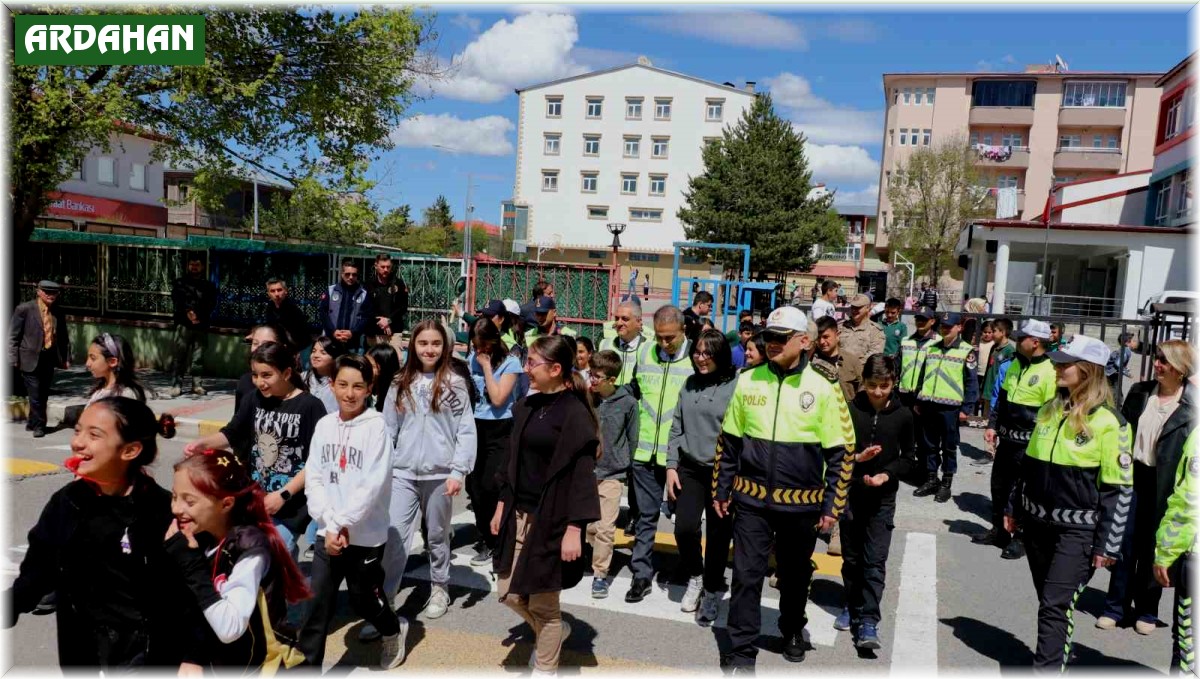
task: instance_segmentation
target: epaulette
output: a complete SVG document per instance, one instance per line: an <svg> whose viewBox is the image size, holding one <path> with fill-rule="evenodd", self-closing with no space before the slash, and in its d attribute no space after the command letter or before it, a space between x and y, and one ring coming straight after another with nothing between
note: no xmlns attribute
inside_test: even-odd
<svg viewBox="0 0 1200 679"><path fill-rule="evenodd" d="M814 358L811 361L811 365L815 371L830 382L835 384L839 382L838 374L838 370L837 366L822 358Z"/></svg>

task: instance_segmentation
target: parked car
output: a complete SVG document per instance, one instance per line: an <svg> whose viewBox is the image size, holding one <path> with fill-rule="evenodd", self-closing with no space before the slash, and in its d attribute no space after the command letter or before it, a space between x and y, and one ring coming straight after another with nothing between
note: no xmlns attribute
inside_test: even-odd
<svg viewBox="0 0 1200 679"><path fill-rule="evenodd" d="M1153 318L1152 304L1187 304L1192 307L1193 315L1197 304L1200 300L1200 293L1192 291L1168 290L1159 294L1151 296L1139 311L1139 319L1148 321ZM1184 326L1190 322L1190 318L1177 314L1166 314L1163 318L1169 325L1170 339L1180 339L1183 335ZM1189 335L1193 334L1189 329Z"/></svg>

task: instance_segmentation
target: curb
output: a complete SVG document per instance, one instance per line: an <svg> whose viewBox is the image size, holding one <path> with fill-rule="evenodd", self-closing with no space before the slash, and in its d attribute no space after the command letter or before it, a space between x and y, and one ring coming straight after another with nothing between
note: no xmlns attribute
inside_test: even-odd
<svg viewBox="0 0 1200 679"><path fill-rule="evenodd" d="M187 440L193 440L217 432L226 425L226 421L181 417L176 417L176 438ZM65 415L66 408L78 404L48 403L47 408L47 417L48 423L61 423ZM11 418L15 421L24 421L27 416L27 404L9 404ZM162 414L157 409L153 409L157 417Z"/></svg>

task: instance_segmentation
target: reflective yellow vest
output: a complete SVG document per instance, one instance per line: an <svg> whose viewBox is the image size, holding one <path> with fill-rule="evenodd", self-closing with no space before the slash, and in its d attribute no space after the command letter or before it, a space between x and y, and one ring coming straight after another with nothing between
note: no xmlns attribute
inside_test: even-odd
<svg viewBox="0 0 1200 679"><path fill-rule="evenodd" d="M924 361L927 346L933 338L923 340L919 342L911 336L901 341L901 373L898 387L901 393L916 393L920 386L921 369Z"/></svg>
<svg viewBox="0 0 1200 679"><path fill-rule="evenodd" d="M1008 402L1017 405L1039 408L1053 399L1056 393L1057 378L1053 363L1048 360L1041 360L1025 366L1015 357L1007 372L1001 388L1005 390Z"/></svg>
<svg viewBox="0 0 1200 679"><path fill-rule="evenodd" d="M622 363L621 371L616 382L617 386L627 384L632 380L637 364L641 349L648 344L653 344L654 338L652 333L648 335L644 326L640 341L631 348L623 348L616 338L606 338L601 341L598 349L599 351L610 350L615 352L621 357Z"/></svg>
<svg viewBox="0 0 1200 679"><path fill-rule="evenodd" d="M682 389L687 378L695 372L689 358L690 344L686 339L680 352L681 358L675 361L661 361L656 343L643 343L636 369L636 376L641 392L638 446L634 453L634 460L640 462L654 461L659 466L666 466L668 441L674 413Z"/></svg>
<svg viewBox="0 0 1200 679"><path fill-rule="evenodd" d="M919 400L941 404L962 406L964 398L964 367L974 348L960 338L952 348L946 349L942 343L935 344L931 343L922 348L924 355L924 373L918 395Z"/></svg>

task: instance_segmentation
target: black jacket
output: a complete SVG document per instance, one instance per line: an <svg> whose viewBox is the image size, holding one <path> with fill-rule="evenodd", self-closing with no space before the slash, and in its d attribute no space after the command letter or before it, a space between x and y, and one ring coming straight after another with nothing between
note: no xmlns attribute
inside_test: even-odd
<svg viewBox="0 0 1200 679"><path fill-rule="evenodd" d="M262 316L264 322L282 327L287 333L297 350L303 350L312 343L312 331L310 321L298 304L292 298L285 298L280 306L276 306L272 301L268 300L265 304Z"/></svg>
<svg viewBox="0 0 1200 679"><path fill-rule="evenodd" d="M1165 514L1167 500L1174 490L1178 464L1182 456L1184 442L1196 424L1193 411L1192 388L1185 380L1178 407L1164 425L1155 447L1156 457L1157 492L1154 500L1155 516L1160 519ZM1126 396L1122 406L1122 415L1133 430L1135 439L1138 422L1157 384L1154 380L1135 383Z"/></svg>
<svg viewBox="0 0 1200 679"><path fill-rule="evenodd" d="M870 460L855 463L852 488L859 490L895 491L900 480L908 477L919 465L915 450L914 424L911 410L901 404L898 394L893 394L883 411L875 411L866 392L860 391L849 405L855 431L856 451L861 451L873 445L881 445L882 451ZM868 487L862 481L863 476L873 476L885 472L890 475L889 483L879 487Z"/></svg>
<svg viewBox="0 0 1200 679"><path fill-rule="evenodd" d="M44 344L44 334L40 309L36 299L21 304L16 307L10 323L9 349L8 354L9 364L25 372L35 372ZM57 367L63 367L71 356L69 334L65 313L55 304L50 307L50 313L55 319L55 340L53 348L57 353Z"/></svg>
<svg viewBox="0 0 1200 679"><path fill-rule="evenodd" d="M364 335L382 335L377 323L377 318L386 317L390 320L390 324L393 334L401 332L407 329L407 317L409 302L409 292L405 281L395 272L388 283L380 283L377 276L373 276L366 284L370 297L373 309L372 316L368 320Z"/></svg>
<svg viewBox="0 0 1200 679"><path fill-rule="evenodd" d="M139 477L130 496L133 502L132 523L125 528L129 543L120 545L130 556L129 565L141 586L124 594L138 605L140 620L110 631L116 642L101 643L96 623L76 608L72 593L80 589L80 572L88 569L88 554L80 554L72 547L81 536L76 533L82 521L97 510L98 494L88 482L75 480L52 495L28 536L28 549L13 587L5 593L10 608L5 627L15 626L19 615L33 610L44 595L56 592L59 663L65 667L143 666L176 666L182 662L206 664L202 633L207 625L200 611L184 587L180 572L164 549L164 535L173 518L170 506L171 494L145 475Z"/></svg>
<svg viewBox="0 0 1200 679"><path fill-rule="evenodd" d="M173 318L175 324L190 327L194 326L187 316L187 311L194 311L198 320L194 327L206 330L210 324L212 315L217 305L217 290L215 285L206 278L191 278L186 276L175 280L172 288Z"/></svg>

